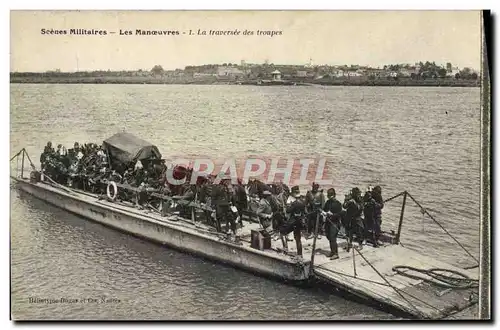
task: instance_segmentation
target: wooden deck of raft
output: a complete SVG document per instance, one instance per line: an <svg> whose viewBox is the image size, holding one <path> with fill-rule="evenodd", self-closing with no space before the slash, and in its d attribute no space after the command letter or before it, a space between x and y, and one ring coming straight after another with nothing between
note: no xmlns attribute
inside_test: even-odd
<svg viewBox="0 0 500 330"><path fill-rule="evenodd" d="M324 236L316 242L316 246L313 271L316 276L325 282L361 297L407 313L417 318L428 319L440 319L462 310L476 303L478 299L478 288L462 289L452 289L435 285L421 279L416 279L396 273L393 269L394 266L408 266L427 270L432 268L447 269L459 272L473 279L477 280L479 276L478 268L467 270L451 265L431 257L424 256L416 251L406 248L401 245L385 243L385 245L375 248L369 244L364 246L359 252L355 250L354 257L352 251L346 252L343 248L348 244L344 238L338 238L339 250L339 259L330 260L327 256L330 251L328 240ZM305 261L311 260L313 240L302 237L303 255ZM250 229L258 230L259 225L246 222L241 234L247 234ZM296 254L296 244L291 240L288 244L290 254ZM280 240L272 240L272 249L281 249L282 245ZM422 278L431 279L428 275ZM417 275L411 271L410 275ZM356 248L358 243L353 243ZM356 270L354 274L354 262Z"/></svg>
<svg viewBox="0 0 500 330"><path fill-rule="evenodd" d="M437 268L454 270L464 274L473 279L478 279L478 269L466 270L447 264L433 258L424 256L415 251L411 250L400 245L388 245L383 247L375 248L366 245L360 252L367 261L366 262L356 250L354 255L356 275L354 273L352 249L350 253L341 250L340 259L332 260L321 254L315 255L314 271L316 275L327 282L344 289L352 293L365 298L371 299L406 312L418 318L439 319L461 310L477 302L478 288L464 289L450 289L419 279L415 279L393 272L393 266L409 266L421 269ZM424 278L431 278L424 275Z"/></svg>

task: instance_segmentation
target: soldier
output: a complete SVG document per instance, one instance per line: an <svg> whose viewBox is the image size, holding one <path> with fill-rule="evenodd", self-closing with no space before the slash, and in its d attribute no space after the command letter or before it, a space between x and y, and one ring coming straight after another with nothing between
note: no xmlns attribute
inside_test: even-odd
<svg viewBox="0 0 500 330"><path fill-rule="evenodd" d="M290 195L287 201L288 207L287 205L286 213L288 216L288 221L280 228L280 232L284 246L286 244L286 240L283 240L284 237L293 231L295 242L296 240L297 254L298 256L302 256L301 230L304 228L305 206L305 202L304 198L300 194L300 190L298 186L292 187Z"/></svg>
<svg viewBox="0 0 500 330"><path fill-rule="evenodd" d="M243 226L243 210L247 210L248 206L247 194L245 188L242 183L241 179L238 179L238 183L234 186L234 192L233 201L234 207L235 205L238 210L239 217L239 221L242 228Z"/></svg>
<svg viewBox="0 0 500 330"><path fill-rule="evenodd" d="M42 166L42 170L45 169L45 165L49 158L53 156L55 152L53 147L52 149L52 143L49 141L45 147L43 153L42 153L40 158L40 162Z"/></svg>
<svg viewBox="0 0 500 330"><path fill-rule="evenodd" d="M346 196L343 206L346 210L346 215L345 213L348 238L348 244L346 250L349 251L352 246L353 237L356 235L356 238L359 243L359 249L363 249L364 232L364 228L363 221L361 216L363 212L361 191L356 187L351 190L351 193Z"/></svg>
<svg viewBox="0 0 500 330"><path fill-rule="evenodd" d="M340 227L342 209L342 205L336 198L336 193L334 188L330 188L327 192L327 200L324 206L324 211L326 214L325 233L330 244L330 248L331 252L329 256L332 261L339 258L338 254L337 235L339 231Z"/></svg>
<svg viewBox="0 0 500 330"><path fill-rule="evenodd" d="M373 228L376 240L376 244L379 245L378 241L380 238L382 218L382 210L384 206L384 202L382 196L382 191L380 186L375 186L372 191L372 195L374 202L374 217L373 215L374 226Z"/></svg>
<svg viewBox="0 0 500 330"><path fill-rule="evenodd" d="M229 226L234 235L236 235L236 225L235 220L230 208L231 204L231 194L228 188L228 180L221 180L220 184L213 186L212 193L212 204L216 210L217 224L217 230L220 231L222 230L221 223L226 223L226 231L229 232Z"/></svg>
<svg viewBox="0 0 500 330"><path fill-rule="evenodd" d="M308 215L307 224L307 232L308 236L307 239L311 238L315 230L316 221L319 213L323 208L325 201L323 190L319 191L319 184L313 183L312 186L312 190L307 192L306 197L306 211ZM322 227L321 223L319 227L320 228Z"/></svg>
<svg viewBox="0 0 500 330"><path fill-rule="evenodd" d="M211 176L207 176L206 180L205 181L202 185L200 189L199 197L199 201L207 206L212 207L213 207L212 200L213 187L214 187L213 183L213 179ZM209 225L212 225L217 228L217 223L213 217L212 218L212 213L208 210L204 210L205 219Z"/></svg>
<svg viewBox="0 0 500 330"><path fill-rule="evenodd" d="M268 190L264 190L262 193L258 208L256 213L259 218L260 222L266 231L271 225L272 223L273 212L272 205L271 199L272 201L272 193Z"/></svg>
<svg viewBox="0 0 500 330"><path fill-rule="evenodd" d="M277 196L277 195L272 194L270 198L270 202L272 211L273 213L272 222L272 226L275 237L274 239L277 240L281 235L279 234L279 230L284 223L285 221L285 213L284 204L282 200L282 195Z"/></svg>
<svg viewBox="0 0 500 330"><path fill-rule="evenodd" d="M58 156L62 156L63 154L62 144L58 144L57 148L56 153Z"/></svg>
<svg viewBox="0 0 500 330"><path fill-rule="evenodd" d="M178 207L180 211L180 216L184 218L190 219L192 215L190 206L188 206L186 202L192 202L194 201L198 191L198 187L195 185L193 185L186 183L183 186L183 190L180 196L176 196L178 199L184 201L184 202L179 203Z"/></svg>
<svg viewBox="0 0 500 330"><path fill-rule="evenodd" d="M372 196L371 192L368 189L363 197L363 203L364 225L364 236L367 240L371 235L374 247L377 247L377 241L375 237L374 222L374 217L375 201Z"/></svg>

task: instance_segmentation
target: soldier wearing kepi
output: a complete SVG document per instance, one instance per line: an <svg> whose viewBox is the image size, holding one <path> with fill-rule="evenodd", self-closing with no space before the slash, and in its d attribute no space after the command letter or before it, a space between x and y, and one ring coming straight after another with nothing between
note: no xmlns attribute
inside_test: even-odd
<svg viewBox="0 0 500 330"><path fill-rule="evenodd" d="M382 190L380 186L375 186L372 191L372 195L374 202L374 211L373 215L374 227L373 227L376 243L377 245L381 244L377 241L380 239L381 228L382 216L382 210L384 206L384 202L382 196Z"/></svg>
<svg viewBox="0 0 500 330"><path fill-rule="evenodd" d="M364 225L365 240L371 238L373 242L374 247L377 247L377 241L375 237L374 214L375 202L372 196L372 192L368 189L363 197L363 203Z"/></svg>
<svg viewBox="0 0 500 330"><path fill-rule="evenodd" d="M283 241L283 237L293 232L296 243L297 249L297 255L302 256L301 230L305 227L304 219L305 215L305 202L304 198L300 194L300 190L298 186L294 186L291 190L291 193L288 199L287 204L286 214L288 215L288 220L280 229L280 233L282 236L282 240L284 245L286 244L286 240Z"/></svg>
<svg viewBox="0 0 500 330"><path fill-rule="evenodd" d="M49 141L45 147L43 153L42 153L40 158L40 162L42 166L42 170L44 169L46 161L55 154L54 148L52 147L52 143Z"/></svg>
<svg viewBox="0 0 500 330"><path fill-rule="evenodd" d="M273 210L271 202L272 196L271 192L268 190L264 190L262 193L261 199L260 199L258 208L256 213L259 218L260 222L264 228L266 230L272 225Z"/></svg>
<svg viewBox="0 0 500 330"><path fill-rule="evenodd" d="M319 184L313 182L312 186L312 190L307 192L306 197L306 211L308 214L307 225L307 229L308 237L309 239L314 232L317 219L319 213L323 208L325 201L323 190L319 191ZM318 229L322 227L320 223Z"/></svg>
<svg viewBox="0 0 500 330"><path fill-rule="evenodd" d="M361 216L363 212L361 192L359 188L356 187L351 190L351 193L346 196L343 206L346 210L346 215L345 213L347 228L346 228L348 235L348 244L346 250L349 251L352 246L353 237L356 235L356 238L359 244L359 249L363 249L364 231L364 227L363 220Z"/></svg>
<svg viewBox="0 0 500 330"><path fill-rule="evenodd" d="M337 237L340 227L342 208L342 204L336 198L336 193L334 188L330 188L327 192L327 200L324 206L324 212L326 213L325 234L330 244L330 250L331 252L329 256L331 260L337 259L339 258L338 253Z"/></svg>
<svg viewBox="0 0 500 330"><path fill-rule="evenodd" d="M235 219L231 210L231 193L228 186L231 182L230 179L223 178L219 184L213 186L212 193L212 203L215 207L217 220L217 227L218 231L221 231L221 224L224 223L226 224L226 229L229 233L229 226L234 235L236 235L236 226Z"/></svg>
<svg viewBox="0 0 500 330"><path fill-rule="evenodd" d="M247 209L248 208L248 204L247 195L245 188L242 183L241 179L238 179L237 183L234 187L234 191L233 202L236 207L238 211L239 217L239 222L241 226L242 228L243 226L243 211Z"/></svg>

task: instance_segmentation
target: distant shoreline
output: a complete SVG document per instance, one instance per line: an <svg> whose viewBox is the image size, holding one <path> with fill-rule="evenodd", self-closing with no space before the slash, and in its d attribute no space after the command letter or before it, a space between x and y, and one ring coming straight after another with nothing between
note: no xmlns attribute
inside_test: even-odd
<svg viewBox="0 0 500 330"><path fill-rule="evenodd" d="M217 77L201 78L155 77L143 77L139 76L125 77L111 77L107 76L97 77L44 77L39 75L27 76L10 76L10 83L25 84L150 84L159 85L163 84L180 85L245 85L268 86L294 85L299 86L321 85L326 86L354 86L419 87L480 87L480 80L466 80L449 78L425 79L412 79L408 78L390 79L369 79L337 78L333 79L329 78L315 80L309 79L293 79L281 81L269 81L259 84L257 80L248 80L240 81L225 79L218 79Z"/></svg>

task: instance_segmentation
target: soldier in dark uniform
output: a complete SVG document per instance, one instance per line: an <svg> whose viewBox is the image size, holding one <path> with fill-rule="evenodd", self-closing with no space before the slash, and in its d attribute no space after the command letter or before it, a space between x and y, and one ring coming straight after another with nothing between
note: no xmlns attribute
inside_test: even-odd
<svg viewBox="0 0 500 330"><path fill-rule="evenodd" d="M54 147L53 149L52 146L52 142L51 144L50 140L44 148L44 150L40 157L40 162L42 166L42 169L44 169L46 163L48 159L48 158L52 157L55 153Z"/></svg>
<svg viewBox="0 0 500 330"><path fill-rule="evenodd" d="M78 159L77 157L80 151L80 148L78 142L74 142L74 147L67 150L67 155L69 159L71 164L75 163L79 160Z"/></svg>
<svg viewBox="0 0 500 330"><path fill-rule="evenodd" d="M348 235L348 244L346 250L349 251L352 246L352 242L355 234L356 239L359 243L359 249L362 249L363 245L364 235L364 228L363 221L361 216L363 212L361 191L356 187L351 190L351 193L346 196L343 206L346 211L345 215L347 228L346 228Z"/></svg>
<svg viewBox="0 0 500 330"><path fill-rule="evenodd" d="M270 203L273 214L272 221L272 226L273 232L276 234L275 238L277 241L279 234L279 230L284 223L285 221L285 211L283 203L280 199L281 196L279 196L272 194L270 197Z"/></svg>
<svg viewBox="0 0 500 330"><path fill-rule="evenodd" d="M319 190L319 184L313 183L312 186L312 190L307 192L306 197L306 211L308 215L307 225L307 229L308 237L309 238L314 234L316 222L319 213L323 208L325 201L324 195L322 190ZM319 223L319 228L321 228L323 224Z"/></svg>
<svg viewBox="0 0 500 330"><path fill-rule="evenodd" d="M194 202L197 192L198 189L196 185L192 185L186 182L183 186L182 192L180 196L176 196L180 202L181 200L185 203L179 203L178 208L180 212L180 216L184 218L189 219L191 218L191 207L186 204L185 202Z"/></svg>
<svg viewBox="0 0 500 330"><path fill-rule="evenodd" d="M330 188L327 192L327 200L324 206L324 212L326 212L325 234L328 240L329 240L331 253L328 257L333 260L339 258L338 253L337 237L340 227L342 208L342 204L336 198L336 193L334 188Z"/></svg>
<svg viewBox="0 0 500 330"><path fill-rule="evenodd" d="M372 191L372 195L374 202L374 226L373 228L376 241L377 245L379 244L378 241L380 238L381 229L382 217L382 210L384 206L384 202L382 196L382 191L380 186L375 186Z"/></svg>
<svg viewBox="0 0 500 330"><path fill-rule="evenodd" d="M286 212L288 216L288 220L280 229L280 234L284 237L289 233L293 232L296 243L297 249L297 254L302 257L301 231L305 226L305 199L300 195L300 191L298 186L293 186L289 198L287 202L287 208Z"/></svg>
<svg viewBox="0 0 500 330"><path fill-rule="evenodd" d="M243 211L248 209L248 205L247 194L245 188L242 183L240 179L238 179L238 183L234 186L234 192L233 201L234 207L235 205L238 210L239 217L239 221L242 228L243 226Z"/></svg>
<svg viewBox="0 0 500 330"><path fill-rule="evenodd" d="M207 206L212 207L213 207L212 200L213 187L212 178L209 176L204 184L200 187L199 200L199 201ZM204 212L205 218L208 224L218 228L217 223L213 217L211 212L207 210L204 210Z"/></svg>
<svg viewBox="0 0 500 330"><path fill-rule="evenodd" d="M256 213L259 218L260 222L266 231L271 225L272 223L273 214L272 199L272 193L268 190L264 190L261 195L258 208L256 212Z"/></svg>
<svg viewBox="0 0 500 330"><path fill-rule="evenodd" d="M44 148L44 152L50 154L55 153L55 151L53 147L52 148L52 144L49 140L49 142L47 142L47 144Z"/></svg>
<svg viewBox="0 0 500 330"><path fill-rule="evenodd" d="M228 180L222 180L220 184L213 186L212 193L212 205L215 207L217 220L217 230L220 231L222 230L221 225L222 223L226 224L226 230L229 231L229 226L234 235L236 232L236 225L233 213L232 213L230 208L231 204L231 194L228 188Z"/></svg>
<svg viewBox="0 0 500 330"><path fill-rule="evenodd" d="M372 238L374 246L377 247L377 241L375 237L374 220L375 202L370 191L366 191L363 197L363 203L364 225L364 236L367 240L370 236Z"/></svg>
<svg viewBox="0 0 500 330"><path fill-rule="evenodd" d="M139 168L135 170L134 180L131 183L132 186L139 187L145 180L146 176L146 172L143 168Z"/></svg>

